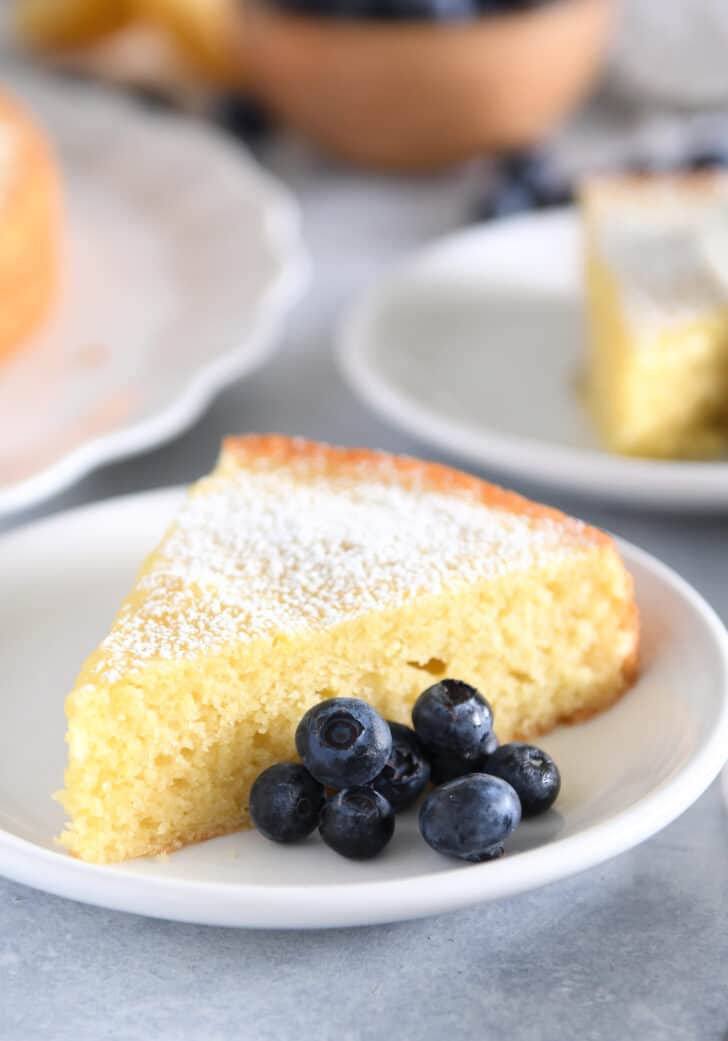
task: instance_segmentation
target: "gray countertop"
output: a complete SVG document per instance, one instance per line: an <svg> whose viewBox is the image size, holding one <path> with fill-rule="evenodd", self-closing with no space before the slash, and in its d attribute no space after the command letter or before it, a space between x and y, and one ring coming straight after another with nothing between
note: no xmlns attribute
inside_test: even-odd
<svg viewBox="0 0 728 1041"><path fill-rule="evenodd" d="M366 1041L392 1037L430 1041L614 1041L726 1041L728 1034L728 819L716 785L696 805L662 833L635 850L575 878L512 899L429 920L367 929L304 933L264 933L166 923L80 905L0 880L0 1040L5 1041L99 1041L106 1038L152 1041L192 1039ZM437 457L434 452L378 422L344 387L331 357L335 321L351 295L413 247L462 223L478 190L479 168L419 181L370 177L328 167L291 141L270 147L267 161L291 184L303 203L306 235L317 269L311 292L292 317L278 354L258 373L225 391L192 431L163 448L100 471L13 523L114 495L190 480L211 467L221 436L231 431L274 430ZM698 588L728 621L728 518L634 514L540 492L540 496L632 540L670 563Z"/></svg>

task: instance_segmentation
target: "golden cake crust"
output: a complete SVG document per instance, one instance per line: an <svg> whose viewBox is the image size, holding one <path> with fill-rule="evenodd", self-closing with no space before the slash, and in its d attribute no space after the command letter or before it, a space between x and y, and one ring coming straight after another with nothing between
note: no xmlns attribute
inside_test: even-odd
<svg viewBox="0 0 728 1041"><path fill-rule="evenodd" d="M0 297L2 304L0 315L0 359L12 352L46 317L56 294L58 277L61 200L59 180L51 149L44 134L21 105L4 92L0 92L0 128L6 125L9 144L9 164L0 194Z"/></svg>

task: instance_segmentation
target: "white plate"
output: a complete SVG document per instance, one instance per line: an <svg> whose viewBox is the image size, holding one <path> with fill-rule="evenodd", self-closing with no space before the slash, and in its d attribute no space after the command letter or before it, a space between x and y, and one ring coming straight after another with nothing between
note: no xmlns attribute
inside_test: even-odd
<svg viewBox="0 0 728 1041"><path fill-rule="evenodd" d="M65 280L59 304L49 324L0 373L0 516L54 493L99 464L157 445L194 421L221 386L245 374L264 359L274 344L283 319L305 285L307 269L300 238L298 209L286 190L261 170L242 147L209 126L184 117L145 109L119 96L60 80L52 80L16 71L6 77L49 130L62 164L66 207Z"/></svg>
<svg viewBox="0 0 728 1041"><path fill-rule="evenodd" d="M300 847L284 849L251 832L224 837L177 852L165 860L149 859L106 868L82 863L53 846L62 822L61 810L49 797L61 785L64 760L63 698L83 658L104 633L143 556L159 536L179 500L179 492L165 491L120 499L57 516L0 539L3 594L0 604L0 713L0 873L27 884L82 901L148 915L213 924L264 927L324 927L388 921L432 914L526 890L582 870L635 845L679 815L712 782L728 754L728 638L719 620L694 591L664 566L632 546L622 546L635 577L644 624L644 668L637 686L610 711L581 726L562 728L542 741L561 765L564 786L555 812L520 826L503 860L472 867L436 855L418 838L415 815L402 815L387 853L373 862L358 864L337 857L313 837Z"/></svg>
<svg viewBox="0 0 728 1041"><path fill-rule="evenodd" d="M579 227L574 212L566 210L506 219L451 236L421 252L359 301L343 323L340 340L342 369L356 391L386 419L433 444L512 477L598 497L603 502L686 509L728 508L728 462L699 463L640 460L611 455L601 449L580 398L579 385L585 350Z"/></svg>

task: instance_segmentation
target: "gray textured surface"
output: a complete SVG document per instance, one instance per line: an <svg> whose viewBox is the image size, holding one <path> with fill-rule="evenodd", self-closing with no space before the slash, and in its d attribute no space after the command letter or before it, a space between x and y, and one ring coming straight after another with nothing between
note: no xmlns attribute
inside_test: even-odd
<svg viewBox="0 0 728 1041"><path fill-rule="evenodd" d="M0 1036L27 1041L74 1041L105 1038L234 1041L380 1041L387 1038L462 1041L696 1041L723 1040L728 1027L725 960L728 953L728 898L725 869L727 830L715 790L659 838L601 868L555 886L500 903L416 923L310 934L249 932L166 923L80 906L9 884L2 908L1 970L7 974L0 1017Z"/></svg>
<svg viewBox="0 0 728 1041"><path fill-rule="evenodd" d="M641 847L583 875L518 898L420 922L358 930L304 934L244 932L164 923L83 906L0 881L0 1040L5 1041L99 1041L106 1038L152 1041L234 1040L371 1041L389 1036L454 1041L613 1041L727 1041L728 1024L728 821L716 786L675 824ZM370 178L319 167L307 154L289 146L270 155L271 164L291 182L304 203L307 236L318 268L314 289L293 318L280 353L262 372L225 392L194 430L167 447L97 473L19 521L103 497L191 479L211 466L220 437L227 432L274 429L337 441L434 454L378 422L344 389L331 357L334 322L352 293L405 251L461 222L473 197L477 171L416 182ZM630 514L550 496L545 497L640 544L680 570L728 620L728 520Z"/></svg>

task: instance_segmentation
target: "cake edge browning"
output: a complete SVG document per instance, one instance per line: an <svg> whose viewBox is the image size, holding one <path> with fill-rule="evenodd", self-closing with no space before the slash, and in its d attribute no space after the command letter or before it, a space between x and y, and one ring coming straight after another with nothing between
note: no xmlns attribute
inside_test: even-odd
<svg viewBox="0 0 728 1041"><path fill-rule="evenodd" d="M535 502L517 493L448 465L371 449L336 446L303 438L273 433L230 436L224 439L218 465L221 471L266 463L271 468L283 466L301 470L307 476L318 474L364 477L375 475L378 481L386 480L406 486L419 485L427 490L443 494L459 494L478 499L484 506L539 520L549 520L593 543L612 546L618 553L613 539L604 532L570 516L555 508Z"/></svg>

